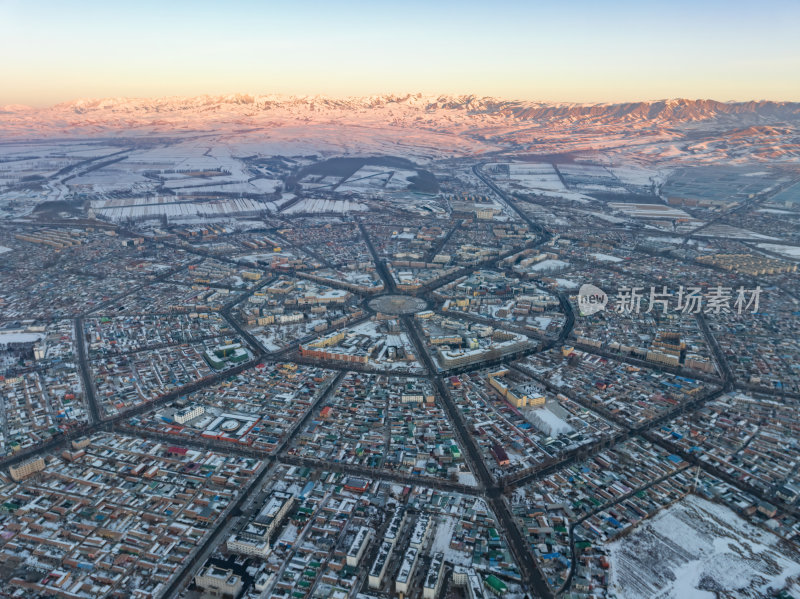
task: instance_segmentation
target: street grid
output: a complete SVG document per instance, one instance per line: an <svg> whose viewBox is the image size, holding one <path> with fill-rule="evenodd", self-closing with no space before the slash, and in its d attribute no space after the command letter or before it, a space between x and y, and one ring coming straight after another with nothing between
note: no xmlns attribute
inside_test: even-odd
<svg viewBox="0 0 800 599"><path fill-rule="evenodd" d="M619 444L633 436L640 436L734 486L766 500L761 491L700 460L682 448L652 433L655 429L679 415L691 414L723 394L736 390L749 390L782 398L787 395L737 381L720 346L702 315L696 319L711 350L719 375L691 373L694 377L717 385L717 389L693 400L676 406L655 419L635 426L608 413L599 412L620 427L621 432L612 439L606 439L564 455L557 460L497 479L489 471L457 405L445 383L446 377L483 369L493 364L485 362L442 373L428 351L418 324L410 314L424 305L437 306L430 296L434 289L486 266L500 266L503 260L524 248L518 247L457 271L404 296L387 297L386 301L371 300L368 305L397 315L407 331L427 373L418 376L430 381L453 426L460 445L466 449L466 460L478 480L475 486L291 455L286 450L298 433L315 414L324 400L336 391L346 372L354 370L394 375L401 373L317 361L307 361L338 372L302 418L291 429L277 451L268 453L211 440L181 439L186 446L264 459L266 464L244 489L229 511L234 512L251 502L274 464L304 466L411 485L420 485L486 498L490 504L513 554L523 573L523 584L534 597L551 598L569 591L572 572L560 590L550 588L537 560L521 533L507 500L514 489L535 482L551 473ZM297 354L298 342L279 351L270 352L231 314L234 307L274 280L269 277L225 305L220 312L225 321L251 348L252 358L228 370L219 372L111 417L104 416L96 398L84 333L85 319L129 295L140 292L158 282L165 281L186 266L182 265L91 308L74 319L78 366L90 414L90 422L42 445L2 458L0 466L6 467L22 462L32 456L56 451L75 439L101 431L123 431L140 437L171 441L169 436L129 427L126 423L133 416L156 408L195 391L214 385L233 375L246 372L258 364L276 364L285 360L304 362ZM166 589L165 596L171 596L182 588L219 542L228 527L219 525L203 542ZM557 296L566 321L557 339L539 336L535 347L495 361L504 363L563 346L575 322L575 315L567 295L562 292ZM512 198L483 173L480 164L473 167L473 174L538 235L536 241L524 245L526 249L540 247L552 237L547 230L532 220ZM368 230L362 220L357 220L357 227L371 255L386 294L397 294L396 284L383 259L376 251ZM573 344L582 351L639 366L653 366L645 361L586 345ZM464 224L459 219L430 253L435 255ZM737 208L721 215L719 219L752 206L763 197L757 196ZM179 246L183 250L198 256L198 261L212 254L201 249ZM685 235L684 243L715 222L711 221ZM300 245L301 250L327 264L325 257ZM686 369L664 367L665 371L688 375ZM800 515L791 506L781 506L789 513ZM586 515L570 526L570 533L584 519ZM597 405L585 404L586 409L598 411ZM514 368L530 374L522 365L514 364ZM339 286L336 281L325 281L332 287ZM576 560L572 543L572 564ZM215 260L226 260L213 253Z"/></svg>

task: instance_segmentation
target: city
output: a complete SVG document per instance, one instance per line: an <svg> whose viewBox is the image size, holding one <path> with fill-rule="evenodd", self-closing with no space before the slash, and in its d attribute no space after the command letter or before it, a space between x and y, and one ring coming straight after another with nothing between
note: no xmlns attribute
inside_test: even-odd
<svg viewBox="0 0 800 599"><path fill-rule="evenodd" d="M271 597L605 597L619 584L653 586L644 573L630 581L627 538L678 509L691 510L699 532L703 514L733 519L729 535L760 540L786 576L796 568L800 486L792 412L800 401L796 279L798 226L774 238L770 214L799 223L800 170L783 165L776 183L729 203L685 206L679 219L657 212L631 213L590 195L576 203L569 196L588 186L667 205L701 193L672 189L671 178L647 192L642 173L581 163L453 161L427 165L436 192L391 187L395 168L348 165L350 174L301 175L309 166L277 169L302 182L251 209L214 219L172 210L200 193L219 204L207 190L138 216L94 208L116 192L102 178L106 158L14 159L2 168L22 188L29 169L52 169L35 184L76 199L54 209L43 203L0 224L4 258L0 337L3 365L2 580L10 596ZM578 287L589 281L610 296L605 310L584 315ZM190 173L151 179L158 188L174 180L218 178L202 158ZM758 310L735 310L738 286L762 289ZM635 310L617 310L611 298L627 289L641 290ZM680 305L676 290L697 285L709 304ZM728 288L728 306L712 307L708 289ZM708 230L742 223L740 239ZM311 163L315 173L339 171L334 160ZM756 579L770 569L754 556L748 570ZM346 183L376 178L365 191ZM144 149L137 168L152 174ZM745 165L739 180L753 182ZM267 167L245 166L248 176Z"/></svg>
<svg viewBox="0 0 800 599"><path fill-rule="evenodd" d="M316 2L0 1L0 373L0 599L800 599L800 36L800 5L784 0L670 3L612 2Z"/></svg>

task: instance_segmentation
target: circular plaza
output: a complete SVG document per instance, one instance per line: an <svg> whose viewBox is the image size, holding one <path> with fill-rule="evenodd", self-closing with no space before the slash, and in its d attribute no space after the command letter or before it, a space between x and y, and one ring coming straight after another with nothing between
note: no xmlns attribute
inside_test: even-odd
<svg viewBox="0 0 800 599"><path fill-rule="evenodd" d="M406 295L383 295L372 299L368 303L369 307L376 312L389 315L401 315L412 314L427 309L428 304L424 299Z"/></svg>

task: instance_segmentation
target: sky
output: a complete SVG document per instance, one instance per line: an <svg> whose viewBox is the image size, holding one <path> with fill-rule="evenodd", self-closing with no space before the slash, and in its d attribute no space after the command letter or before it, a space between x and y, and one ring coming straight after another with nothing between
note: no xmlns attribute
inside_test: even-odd
<svg viewBox="0 0 800 599"><path fill-rule="evenodd" d="M49 105L79 98L138 97L240 93L263 94L354 96L390 93L467 94L546 102L618 102L682 97L727 100L768 100L800 101L800 0L725 1L675 0L668 2L603 0L562 2L492 0L483 2L439 0L294 2L290 1L207 2L203 0L75 1L0 0L0 104Z"/></svg>

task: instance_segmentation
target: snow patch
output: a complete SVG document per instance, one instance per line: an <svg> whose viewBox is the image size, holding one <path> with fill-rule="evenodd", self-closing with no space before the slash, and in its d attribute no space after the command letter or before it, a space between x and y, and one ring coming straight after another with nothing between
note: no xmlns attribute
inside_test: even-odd
<svg viewBox="0 0 800 599"><path fill-rule="evenodd" d="M747 523L728 508L695 496L689 496L656 516L624 538L609 544L610 588L620 599L651 597L663 599L691 597L735 596L744 599L768 596L767 588L780 589L785 585L787 578L800 575L800 556L795 549L789 548L776 536Z"/></svg>

